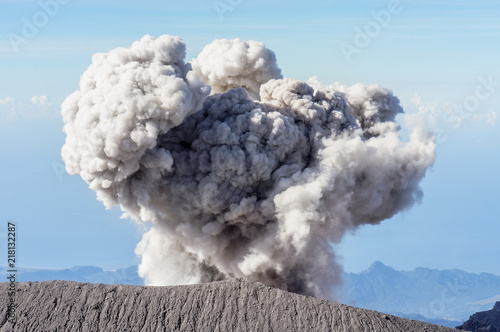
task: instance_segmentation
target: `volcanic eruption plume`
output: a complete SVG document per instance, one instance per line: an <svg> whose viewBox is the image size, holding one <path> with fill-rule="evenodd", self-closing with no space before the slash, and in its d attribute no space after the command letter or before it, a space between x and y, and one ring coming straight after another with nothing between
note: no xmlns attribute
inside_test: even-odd
<svg viewBox="0 0 500 332"><path fill-rule="evenodd" d="M324 86L313 80L306 82L282 77L274 53L258 42L236 40L217 40L206 47L192 63L185 63L185 44L180 38L166 35L158 38L146 36L129 47L93 55L92 63L82 77L79 90L68 96L62 106L67 138L61 153L68 173L80 175L108 208L118 204L127 217L153 224L135 249L142 259L138 272L150 286L205 282L234 277L248 276L273 286L299 293L328 297L332 285L338 281L341 270L330 243L339 243L345 232L364 224L376 224L409 207L423 196L418 184L434 161L435 145L431 136L423 129L414 129L408 142L402 142L395 116L403 110L391 91L378 85Z"/></svg>

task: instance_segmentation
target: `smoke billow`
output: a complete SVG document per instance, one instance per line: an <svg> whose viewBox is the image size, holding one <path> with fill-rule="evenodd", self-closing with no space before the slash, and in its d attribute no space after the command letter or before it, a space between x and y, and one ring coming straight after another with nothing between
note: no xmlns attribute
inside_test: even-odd
<svg viewBox="0 0 500 332"><path fill-rule="evenodd" d="M233 88L244 87L247 91L252 99L259 99L260 86L272 79L276 79L281 78L281 71L277 65L274 52L266 48L263 43L254 41L242 41L238 39L231 40L224 39L220 40L216 40L204 48L197 58L193 60L193 69L198 76L211 87L212 93L223 93Z"/></svg>
<svg viewBox="0 0 500 332"><path fill-rule="evenodd" d="M340 269L330 244L340 241L345 232L364 224L376 224L409 207L423 196L418 184L434 161L435 147L432 136L416 127L407 143L401 140L395 116L403 110L391 91L377 85L325 86L313 79L307 82L282 77L274 54L261 43L236 40L218 40L207 46L191 64L185 62L185 45L180 38L169 36L154 37L146 36L128 48L119 48L106 53L94 55L91 65L81 78L80 89L69 96L62 106L67 138L62 153L68 173L80 175L108 208L118 204L127 216L152 224L135 250L143 258L138 271L150 285L196 283L235 277L248 276L274 286L299 293L328 297L332 285L339 281Z"/></svg>

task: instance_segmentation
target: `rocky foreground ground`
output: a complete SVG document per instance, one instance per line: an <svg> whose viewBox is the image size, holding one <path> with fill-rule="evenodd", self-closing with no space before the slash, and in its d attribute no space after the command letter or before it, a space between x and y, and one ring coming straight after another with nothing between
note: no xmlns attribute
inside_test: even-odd
<svg viewBox="0 0 500 332"><path fill-rule="evenodd" d="M474 331L500 332L500 301L498 301L491 310L487 311L478 312L470 316L470 318L460 326L456 327L461 330Z"/></svg>
<svg viewBox="0 0 500 332"><path fill-rule="evenodd" d="M455 331L448 328L411 320L295 294L269 287L249 279L234 279L226 281L197 285L162 287L146 287L142 286L93 284L62 281L28 282L17 284L16 308L17 322L13 325L7 321L7 305L2 306L0 310L0 331L176 331L367 331ZM0 283L0 291L3 303L7 302L8 283Z"/></svg>

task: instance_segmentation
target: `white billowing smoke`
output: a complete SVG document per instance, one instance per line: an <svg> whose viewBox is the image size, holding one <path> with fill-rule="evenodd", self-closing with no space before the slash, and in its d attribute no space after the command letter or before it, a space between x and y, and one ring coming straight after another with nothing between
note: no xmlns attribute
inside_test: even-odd
<svg viewBox="0 0 500 332"><path fill-rule="evenodd" d="M149 285L197 283L246 276L289 291L329 298L331 286L339 281L341 271L331 247L331 242L338 243L345 232L364 224L376 224L409 207L423 196L418 184L434 161L435 147L432 137L420 128L415 128L408 143L401 141L395 116L402 111L397 98L388 90L377 85L325 86L314 80L303 82L281 77L274 53L260 43L237 40L218 40L207 46L193 64L185 63L185 45L180 38L168 36L154 37L146 36L128 48L118 48L106 54L95 54L91 65L81 78L80 89L69 96L62 107L67 138L62 153L68 173L81 175L107 207L119 204L127 216L153 224L135 250L143 258L138 271Z"/></svg>
<svg viewBox="0 0 500 332"><path fill-rule="evenodd" d="M242 41L238 39L231 40L224 39L217 40L206 46L198 56L192 63L194 72L206 83L211 87L213 93L222 93L234 88L242 87L246 89L252 99L259 99L260 86L272 79L277 79L282 78L281 71L277 65L275 53L266 48L263 43L254 41Z"/></svg>

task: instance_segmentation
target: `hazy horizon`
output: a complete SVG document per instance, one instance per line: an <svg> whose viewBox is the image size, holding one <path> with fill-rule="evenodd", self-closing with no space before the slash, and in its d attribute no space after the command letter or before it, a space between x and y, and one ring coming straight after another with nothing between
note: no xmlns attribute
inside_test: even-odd
<svg viewBox="0 0 500 332"><path fill-rule="evenodd" d="M56 268L90 265L110 270L139 264L134 250L147 227L122 218L118 207L108 211L79 176L70 176L65 172L60 153L66 136L62 131L61 104L69 94L78 89L80 77L90 64L95 53L108 52L117 47L130 47L133 42L148 34L157 37L166 34L182 37L187 46L186 62L196 57L205 45L221 38L261 41L275 53L283 76L306 81L315 76L324 84L340 83L350 85L357 83L379 84L392 90L401 101L406 115L419 114L428 117L428 129L434 130L437 140L436 162L421 182L423 201L376 226L364 226L335 246L339 261L347 272L360 272L378 260L398 270L410 270L419 267L447 270L455 268L474 273L485 272L500 275L500 265L490 261L500 250L500 227L496 209L500 201L498 106L500 102L500 70L497 59L500 49L499 3L494 1L340 1L335 3L287 1L242 1L221 7L214 6L218 1L195 1L168 3L156 0L138 3L133 1L1 1L0 46L0 118L1 156L0 205L5 225L0 232L2 243L6 238L6 224L10 219L17 224L18 266ZM400 114L397 118L406 136L408 117Z"/></svg>

